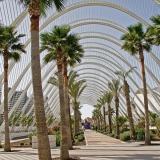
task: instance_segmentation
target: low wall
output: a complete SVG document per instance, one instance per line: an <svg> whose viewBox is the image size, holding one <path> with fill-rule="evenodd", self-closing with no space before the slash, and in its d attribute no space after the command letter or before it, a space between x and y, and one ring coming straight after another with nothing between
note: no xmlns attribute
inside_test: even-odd
<svg viewBox="0 0 160 160"><path fill-rule="evenodd" d="M50 145L50 149L52 149L56 148L56 136L54 135L48 135ZM33 149L37 149L38 147L37 136L32 136L32 147Z"/></svg>
<svg viewBox="0 0 160 160"><path fill-rule="evenodd" d="M16 139L20 139L22 136L22 138L27 137L29 137L27 136L33 132L19 132L17 133L10 133L10 140ZM0 142L5 140L5 135L4 134L0 134Z"/></svg>

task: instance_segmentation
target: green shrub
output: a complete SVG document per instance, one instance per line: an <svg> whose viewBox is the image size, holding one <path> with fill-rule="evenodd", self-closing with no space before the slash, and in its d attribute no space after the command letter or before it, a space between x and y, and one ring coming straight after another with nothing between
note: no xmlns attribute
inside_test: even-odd
<svg viewBox="0 0 160 160"><path fill-rule="evenodd" d="M36 136L36 132L34 132L28 135L29 140L30 138L30 143L32 143L32 136Z"/></svg>
<svg viewBox="0 0 160 160"><path fill-rule="evenodd" d="M56 146L60 146L61 136L60 137L60 132L58 131L54 131L53 134L54 135L56 136Z"/></svg>
<svg viewBox="0 0 160 160"><path fill-rule="evenodd" d="M21 146L25 144L23 143L22 141L20 144Z"/></svg>
<svg viewBox="0 0 160 160"><path fill-rule="evenodd" d="M0 142L0 148L3 148L3 146Z"/></svg>
<svg viewBox="0 0 160 160"><path fill-rule="evenodd" d="M56 137L56 146L60 146L61 137L60 134L57 134Z"/></svg>
<svg viewBox="0 0 160 160"><path fill-rule="evenodd" d="M145 130L142 128L136 128L136 134L137 140L144 140L145 138Z"/></svg>
<svg viewBox="0 0 160 160"><path fill-rule="evenodd" d="M131 140L130 139L130 132L124 132L124 133L120 135L120 140L125 141Z"/></svg>
<svg viewBox="0 0 160 160"><path fill-rule="evenodd" d="M76 139L79 137L77 136L73 137Z"/></svg>
<svg viewBox="0 0 160 160"><path fill-rule="evenodd" d="M80 135L79 135L77 139L79 143L80 142L84 140L84 136Z"/></svg>
<svg viewBox="0 0 160 160"><path fill-rule="evenodd" d="M110 137L114 137L114 133L110 133L109 135Z"/></svg>
<svg viewBox="0 0 160 160"><path fill-rule="evenodd" d="M78 133L78 135L84 134L84 131L82 130L81 129Z"/></svg>

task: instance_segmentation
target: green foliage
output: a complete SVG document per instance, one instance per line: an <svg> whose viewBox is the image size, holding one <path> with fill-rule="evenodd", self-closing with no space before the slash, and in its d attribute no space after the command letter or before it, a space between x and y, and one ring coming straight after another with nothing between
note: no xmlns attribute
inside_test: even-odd
<svg viewBox="0 0 160 160"><path fill-rule="evenodd" d="M124 133L120 135L120 140L125 141L131 140L130 139L130 132L126 131L128 132L124 132Z"/></svg>
<svg viewBox="0 0 160 160"><path fill-rule="evenodd" d="M46 120L47 127L48 126L49 126L53 124L54 120L54 119L53 115L49 116L48 116Z"/></svg>
<svg viewBox="0 0 160 160"><path fill-rule="evenodd" d="M61 137L60 134L56 134L56 146L60 146Z"/></svg>
<svg viewBox="0 0 160 160"><path fill-rule="evenodd" d="M135 129L137 140L144 140L145 138L145 130L142 128L137 128Z"/></svg>
<svg viewBox="0 0 160 160"><path fill-rule="evenodd" d="M84 131L82 130L81 129L78 133L78 135L84 134Z"/></svg>
<svg viewBox="0 0 160 160"><path fill-rule="evenodd" d="M78 135L78 139L77 137L78 142L80 142L84 140L84 136L82 135Z"/></svg>
<svg viewBox="0 0 160 160"><path fill-rule="evenodd" d="M0 148L3 148L3 146L0 142Z"/></svg>
<svg viewBox="0 0 160 160"><path fill-rule="evenodd" d="M29 133L28 137L30 141L31 144L32 142L32 136L36 136L36 132L34 132L30 134Z"/></svg>
<svg viewBox="0 0 160 160"><path fill-rule="evenodd" d="M157 131L157 136L160 137L160 119L158 119L156 123Z"/></svg>
<svg viewBox="0 0 160 160"><path fill-rule="evenodd" d="M135 126L138 128L145 128L145 121L144 117L140 117L138 124Z"/></svg>
<svg viewBox="0 0 160 160"><path fill-rule="evenodd" d="M124 125L127 121L127 118L123 116L118 116L116 119L116 120L119 124L120 127Z"/></svg>
<svg viewBox="0 0 160 160"><path fill-rule="evenodd" d="M159 116L157 114L150 111L149 112L149 117L150 125L152 126L156 126L156 122L157 122Z"/></svg>
<svg viewBox="0 0 160 160"><path fill-rule="evenodd" d="M56 146L60 146L61 138L60 132L58 131L54 131L53 134L54 135L56 136Z"/></svg>
<svg viewBox="0 0 160 160"><path fill-rule="evenodd" d="M114 133L110 133L109 135L110 137L114 137Z"/></svg>

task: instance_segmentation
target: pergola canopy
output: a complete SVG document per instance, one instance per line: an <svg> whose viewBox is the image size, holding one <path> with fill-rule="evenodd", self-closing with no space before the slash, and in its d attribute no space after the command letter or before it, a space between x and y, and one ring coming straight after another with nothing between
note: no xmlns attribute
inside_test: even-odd
<svg viewBox="0 0 160 160"><path fill-rule="evenodd" d="M133 57L128 53L121 49L123 42L119 39L123 34L127 32L126 28L131 25L140 22L144 25L144 28L148 27L151 23L150 18L160 13L160 0L113 0L69 0L64 11L59 13L52 9L48 10L47 17L40 19L40 33L51 30L54 25L58 25L69 24L72 28L72 32L78 33L81 38L80 42L83 46L85 51L84 56L81 63L76 65L74 69L80 75L78 79L86 79L87 88L85 89L80 98L80 104L87 103L93 106L97 103L97 99L102 95L102 91L108 91L108 82L110 82L114 79L121 78L114 74L115 71L120 71L124 72L135 66L136 67L127 79L131 89L130 95L133 103L136 105L140 112L144 112L143 106L142 89L142 84L139 60L137 55ZM20 33L25 33L26 35L23 39L27 53L25 54L21 54L21 61L15 64L15 62L11 60L9 63L9 86L11 89L9 92L9 100L11 99L15 91L22 91L21 95L13 106L9 112L9 118L18 105L26 93L28 98L22 109L22 113L28 115L33 113L34 104L29 108L27 114L25 112L31 100L33 100L31 77L30 52L30 48L31 44L30 39L30 22L28 13L23 6L21 6L13 0L7 1L7 0L0 3L0 12L1 22L5 25L14 25ZM149 109L154 112L160 115L160 71L159 73L160 65L160 47L154 46L153 45L151 53L144 52L147 86L149 97ZM46 114L48 114L52 111L55 117L59 117L59 108L58 89L50 84L46 83L49 77L53 76L56 70L56 66L55 62L45 65L43 62L43 58L46 53L45 51L40 54L41 62L42 83L45 105L47 105ZM123 116L126 110L124 95L121 92L120 97L120 112ZM0 60L0 89L3 90L3 58L1 55ZM3 103L0 104L0 113L3 114ZM3 93L1 97L1 102L3 102ZM136 94L138 89L140 94Z"/></svg>

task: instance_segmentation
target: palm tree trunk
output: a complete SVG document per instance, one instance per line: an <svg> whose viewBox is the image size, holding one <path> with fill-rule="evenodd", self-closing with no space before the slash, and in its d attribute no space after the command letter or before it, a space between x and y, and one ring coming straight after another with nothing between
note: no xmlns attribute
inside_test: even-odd
<svg viewBox="0 0 160 160"><path fill-rule="evenodd" d="M59 47L58 49L57 52L57 60L58 76L59 91L60 107L61 123L61 140L60 149L61 147L60 152L60 157L62 160L69 159L68 145L67 136L66 115L66 109L65 105L64 90L63 82L62 65L63 61L62 56L62 51Z"/></svg>
<svg viewBox="0 0 160 160"><path fill-rule="evenodd" d="M130 132L130 138L133 139L135 138L135 132L134 127L132 114L130 102L130 98L129 93L130 93L129 86L126 80L124 80L124 86L125 88L124 89L126 100L127 109L129 122Z"/></svg>
<svg viewBox="0 0 160 160"><path fill-rule="evenodd" d="M70 129L71 133L70 132L71 136L72 144L73 144L74 139L72 131L72 127L71 118L70 105L70 99L68 95L68 100L69 112L69 116L70 118L69 119L70 123L69 121L70 125Z"/></svg>
<svg viewBox="0 0 160 160"><path fill-rule="evenodd" d="M36 1L31 0L28 11L30 15L31 29L31 59L32 79L33 86L34 102L35 113L36 123L37 134L38 146L38 152L39 160L51 160L51 155L49 143L47 128L45 115L44 104L42 89L41 74L40 58L39 45L39 21L40 13L39 4L40 4L39 0L34 0Z"/></svg>
<svg viewBox="0 0 160 160"><path fill-rule="evenodd" d="M104 130L106 133L106 125L105 112L105 106L103 106L103 110L104 122Z"/></svg>
<svg viewBox="0 0 160 160"><path fill-rule="evenodd" d="M145 145L150 145L151 143L150 136L149 125L149 121L148 106L148 102L147 93L146 80L145 73L144 62L144 58L142 46L140 44L139 49L139 58L141 66L142 81L143 85L143 90L144 100L145 116Z"/></svg>
<svg viewBox="0 0 160 160"><path fill-rule="evenodd" d="M112 129L111 118L111 108L109 103L108 106L108 116L109 128L109 134L112 133Z"/></svg>
<svg viewBox="0 0 160 160"><path fill-rule="evenodd" d="M6 152L10 152L11 150L10 143L9 128L8 113L8 54L6 49L4 52L4 56L3 54L4 58L4 112L5 128L5 140L4 151Z"/></svg>
<svg viewBox="0 0 160 160"><path fill-rule="evenodd" d="M119 100L117 95L116 94L115 99L116 113L116 136L119 137L120 133L119 128L119 124L117 119L119 116Z"/></svg>
<svg viewBox="0 0 160 160"><path fill-rule="evenodd" d="M75 104L74 108L74 112L75 122L75 133L74 133L76 137L78 134L78 107L77 102L73 103Z"/></svg>
<svg viewBox="0 0 160 160"><path fill-rule="evenodd" d="M98 120L98 124L97 129L100 130L100 119L98 115L98 119L96 120Z"/></svg>
<svg viewBox="0 0 160 160"><path fill-rule="evenodd" d="M70 120L70 113L69 109L70 110L69 106L68 97L68 83L67 68L67 62L65 57L64 56L63 63L64 61L63 65L64 77L64 94L65 100L66 114L66 121L67 133L68 145L68 149L73 149L71 135Z"/></svg>

